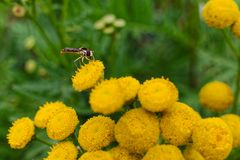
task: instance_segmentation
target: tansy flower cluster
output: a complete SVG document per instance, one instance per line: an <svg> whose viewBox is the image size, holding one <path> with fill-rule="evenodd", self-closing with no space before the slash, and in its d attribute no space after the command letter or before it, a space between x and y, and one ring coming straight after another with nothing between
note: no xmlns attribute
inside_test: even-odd
<svg viewBox="0 0 240 160"><path fill-rule="evenodd" d="M87 120L81 119L73 108L60 101L48 102L39 107L33 120L27 117L16 120L10 128L7 137L10 147L14 149L21 149L27 146L31 140L37 140L41 141L37 132L35 132L35 127L46 130L47 135L49 139L54 140L55 143L50 146L48 154L43 160L185 160L222 160L228 157L233 147L240 147L240 116L233 114L227 114L220 117L214 117L202 118L199 113L190 106L179 101L179 92L175 84L168 79L164 78L153 78L140 83L137 79L130 76L116 78L104 79L104 64L98 60L93 60L78 69L72 79L72 86L77 92L90 91L89 98L89 103L92 110L95 114ZM233 99L231 88L226 83L215 81L207 84L202 87L199 94L199 98L201 105L211 110L218 111L222 111L231 106ZM116 113L118 116L111 115Z"/></svg>
<svg viewBox="0 0 240 160"><path fill-rule="evenodd" d="M240 38L240 13L239 8L237 4L234 0L210 0L204 5L203 9L202 14L204 20L207 24L208 26L220 29L224 29L230 27L231 27L232 33L239 38Z"/></svg>
<svg viewBox="0 0 240 160"><path fill-rule="evenodd" d="M120 18L115 18L117 17L113 14L107 14L95 22L94 27L96 30L100 30L105 34L112 34L117 31L117 30L122 28L126 25L126 21L125 20Z"/></svg>

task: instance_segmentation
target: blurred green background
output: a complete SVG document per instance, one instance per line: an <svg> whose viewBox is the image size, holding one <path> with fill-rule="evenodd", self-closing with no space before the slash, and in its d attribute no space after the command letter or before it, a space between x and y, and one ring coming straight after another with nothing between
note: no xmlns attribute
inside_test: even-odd
<svg viewBox="0 0 240 160"><path fill-rule="evenodd" d="M48 101L61 100L66 104L75 108L83 121L92 114L88 102L88 93L76 93L71 86L71 77L77 69L73 62L78 57L74 55L60 55L60 50L65 47L87 47L94 50L95 58L103 61L106 67L106 78L131 75L137 78L142 82L147 79L162 76L167 77L176 84L180 92L180 100L190 105L201 113L203 117L218 115L223 113L212 113L201 108L198 102L198 92L200 87L207 82L214 80L220 80L226 82L235 88L234 84L237 68L237 64L228 47L220 30L212 29L206 26L201 20L200 13L204 1L188 0L75 0L24 0L20 1L2 0L0 4L0 118L0 160L35 160L42 159L50 148L37 142L31 143L25 150L12 150L7 143L6 136L8 128L11 126L11 122L20 117L25 116L33 117L39 106ZM118 18L125 19L126 25L121 28L114 28L113 33L106 33L95 28L95 22L109 14L113 14ZM17 17L12 10L16 4L21 4L27 11L23 17ZM228 159L235 160L240 159L240 152L236 148ZM239 40L233 37L235 43L240 47Z"/></svg>

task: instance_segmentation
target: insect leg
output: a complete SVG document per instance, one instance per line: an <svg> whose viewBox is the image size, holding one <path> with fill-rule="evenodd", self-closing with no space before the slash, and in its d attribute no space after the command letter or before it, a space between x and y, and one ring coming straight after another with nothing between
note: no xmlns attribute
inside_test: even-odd
<svg viewBox="0 0 240 160"><path fill-rule="evenodd" d="M78 68L77 64L75 63L82 58L83 58L82 54L81 56L74 60L74 63L77 68Z"/></svg>

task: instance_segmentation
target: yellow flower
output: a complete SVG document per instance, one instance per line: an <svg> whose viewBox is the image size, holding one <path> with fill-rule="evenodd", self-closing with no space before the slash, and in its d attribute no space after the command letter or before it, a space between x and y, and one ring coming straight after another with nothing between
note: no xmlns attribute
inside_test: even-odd
<svg viewBox="0 0 240 160"><path fill-rule="evenodd" d="M109 151L114 159L115 160L140 160L139 157L135 156L137 155L131 154L128 152L129 151L121 147L118 146L113 148Z"/></svg>
<svg viewBox="0 0 240 160"><path fill-rule="evenodd" d="M84 150L90 151L94 151L99 150L104 147L108 146L114 139L114 130L115 122L108 117L101 116L97 116L90 119L85 123L82 125L79 131L78 141L81 146Z"/></svg>
<svg viewBox="0 0 240 160"><path fill-rule="evenodd" d="M218 118L206 118L208 119L203 119L198 122L195 126L193 130L192 138L193 142L193 147L207 160L222 160L226 158L229 154L231 151L232 147L233 139L231 131L227 125L222 119Z"/></svg>
<svg viewBox="0 0 240 160"><path fill-rule="evenodd" d="M203 9L203 13L202 13L204 21L208 24L208 26L216 28L223 29L232 25L237 19L238 13L239 13L238 6L234 0L209 0L205 5Z"/></svg>
<svg viewBox="0 0 240 160"><path fill-rule="evenodd" d="M24 118L17 119L14 123L13 121L13 125L9 130L9 132L7 136L8 142L9 143L11 148L16 149L21 149L25 147L31 140L34 134L34 124L32 120L26 117L22 117Z"/></svg>
<svg viewBox="0 0 240 160"><path fill-rule="evenodd" d="M144 156L142 160L184 160L184 159L183 155L182 155L180 150L175 146L171 145L157 145L149 149L145 156Z"/></svg>
<svg viewBox="0 0 240 160"><path fill-rule="evenodd" d="M89 89L95 86L99 80L100 81L104 76L104 66L102 62L97 60L95 61L91 61L87 64L78 69L79 70L75 72L77 73L72 77L72 83L73 87L75 90L80 92L84 90Z"/></svg>
<svg viewBox="0 0 240 160"><path fill-rule="evenodd" d="M61 112L59 112L50 119L46 127L48 137L54 140L62 140L66 138L73 133L76 127L79 122L78 117L74 109L67 107L68 108L64 108Z"/></svg>
<svg viewBox="0 0 240 160"><path fill-rule="evenodd" d="M57 144L52 147L50 152L48 153L48 157L43 159L46 160L75 160L77 159L78 151L77 149L72 142L68 141L64 142L61 142Z"/></svg>
<svg viewBox="0 0 240 160"><path fill-rule="evenodd" d="M231 30L236 37L240 38L240 14L239 12L238 17L236 21L232 26Z"/></svg>
<svg viewBox="0 0 240 160"><path fill-rule="evenodd" d="M115 137L120 146L127 149L129 152L134 153L142 153L146 152L149 148L157 144L159 137L160 134L159 123L157 116L153 113L147 111L141 108L136 108L138 109L133 109L127 112L120 118L115 127Z"/></svg>
<svg viewBox="0 0 240 160"><path fill-rule="evenodd" d="M222 82L217 81L213 81L213 82L208 83L201 88L199 95L200 103L205 107L211 110L216 111L223 111L230 107L233 101L233 94L231 88L226 84Z"/></svg>
<svg viewBox="0 0 240 160"><path fill-rule="evenodd" d="M65 108L66 107L67 107L66 105L61 102L57 101L55 102L45 103L37 112L35 116L34 121L35 125L40 128L44 128L46 127L49 120L50 119L58 112Z"/></svg>
<svg viewBox="0 0 240 160"><path fill-rule="evenodd" d="M123 77L118 79L120 85L122 89L122 93L123 92L125 97L125 101L128 102L134 99L135 98L140 87L140 84L138 80L130 76L126 77Z"/></svg>
<svg viewBox="0 0 240 160"><path fill-rule="evenodd" d="M124 103L124 95L120 86L117 80L115 79L111 79L109 80L105 80L103 81L94 88L91 93L90 96L89 102L93 111L99 113L105 114L110 114L118 111L119 110L120 110Z"/></svg>
<svg viewBox="0 0 240 160"><path fill-rule="evenodd" d="M203 156L191 146L188 146L185 150L183 154L185 159L186 160L205 160Z"/></svg>
<svg viewBox="0 0 240 160"><path fill-rule="evenodd" d="M164 110L172 106L178 99L178 91L174 84L167 79L161 78L155 78L157 79L153 79L145 81L141 86L139 91L138 94L139 99L141 104L142 104L142 107L152 112L159 112Z"/></svg>
<svg viewBox="0 0 240 160"><path fill-rule="evenodd" d="M227 114L225 115L224 115L221 117L229 127L232 133L233 137L233 147L240 147L240 117L238 115L232 114Z"/></svg>
<svg viewBox="0 0 240 160"><path fill-rule="evenodd" d="M191 136L193 127L201 118L199 114L190 107L187 105L182 103L176 102L170 109L163 113L163 114L160 120L160 130L161 128L163 138L167 141L174 145L182 145L186 144L191 140Z"/></svg>
<svg viewBox="0 0 240 160"><path fill-rule="evenodd" d="M80 160L114 160L110 153L105 151L96 151L92 152L87 152L82 155L79 159Z"/></svg>

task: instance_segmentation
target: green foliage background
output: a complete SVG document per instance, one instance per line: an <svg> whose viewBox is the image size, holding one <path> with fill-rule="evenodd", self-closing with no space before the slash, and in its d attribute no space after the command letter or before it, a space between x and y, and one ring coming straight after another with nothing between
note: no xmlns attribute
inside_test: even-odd
<svg viewBox="0 0 240 160"><path fill-rule="evenodd" d="M81 123L92 114L88 102L88 93L76 93L71 87L71 77L76 69L73 62L77 57L70 55L62 56L58 53L62 47L88 47L94 50L96 58L104 61L106 68L106 78L131 75L137 78L142 82L146 79L162 76L167 77L176 84L180 91L180 100L190 105L201 113L203 117L220 115L224 113L214 113L202 109L198 102L198 92L200 87L208 81L219 80L226 82L235 88L234 83L236 75L237 63L225 41L221 31L207 27L202 21L199 15L200 9L204 1L188 0L100 0L48 0L44 1L38 0L25 0L21 1L3 0L0 4L0 75L0 160L6 159L11 160L35 160L42 159L46 154L49 148L37 142L33 142L26 149L17 151L10 149L6 140L7 129L11 126L11 122L20 117L25 116L33 117L39 106L48 101L60 100L76 109L81 118ZM107 35L94 29L94 23L103 16L112 12L119 18L126 19L127 25L113 35ZM11 9L15 3L21 4L23 1L28 8L32 17L17 18L13 16ZM26 72L24 66L28 59L34 59L39 67L47 70L47 76L40 76L37 71L30 74ZM27 50L24 46L24 39L32 35L36 39L36 44L32 50ZM228 159L235 160L240 159L240 152L236 148ZM239 40L233 37L235 43L239 46Z"/></svg>

